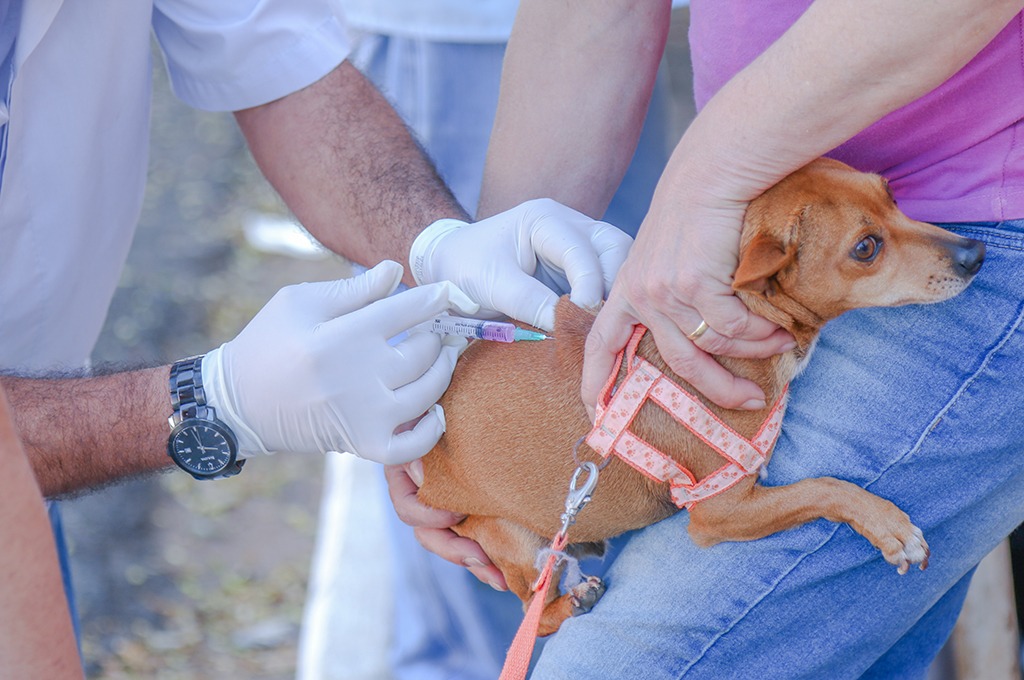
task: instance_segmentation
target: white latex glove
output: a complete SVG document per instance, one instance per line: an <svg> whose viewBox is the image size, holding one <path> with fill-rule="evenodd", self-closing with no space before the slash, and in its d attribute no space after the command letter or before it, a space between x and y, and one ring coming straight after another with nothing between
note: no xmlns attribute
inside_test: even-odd
<svg viewBox="0 0 1024 680"><path fill-rule="evenodd" d="M594 220L551 199L535 199L487 219L471 224L452 219L439 220L428 227L414 241L409 257L414 278L420 285L445 280L452 281L481 307L476 317L489 318L506 315L549 331L553 330L555 305L559 294L569 293L572 302L584 307L595 307L603 300L632 243L629 236L612 225Z"/></svg>
<svg viewBox="0 0 1024 680"><path fill-rule="evenodd" d="M308 452L346 451L385 464L406 462L427 453L445 431L443 413L436 403L449 384L458 354L466 343L460 338L443 339L430 332L411 333L393 345L388 340L450 308L471 315L478 307L450 282L416 288L388 297L398 286L404 269L397 263L386 260L357 278L289 286L278 292L237 337L205 356L202 369L207 402L238 437L240 457L283 451ZM396 434L396 430L422 416L414 427Z"/></svg>

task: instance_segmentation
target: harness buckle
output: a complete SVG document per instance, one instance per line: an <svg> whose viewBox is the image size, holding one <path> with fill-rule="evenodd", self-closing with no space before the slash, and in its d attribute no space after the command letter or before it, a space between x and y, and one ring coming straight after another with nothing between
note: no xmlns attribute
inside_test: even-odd
<svg viewBox="0 0 1024 680"><path fill-rule="evenodd" d="M565 504L565 511L561 516L562 524L561 533L565 534L570 526L576 522L576 516L591 499L591 495L598 482L599 472L598 467L595 463L588 461L580 464L576 469L570 481L569 490ZM580 477L583 472L587 472L587 477L579 487Z"/></svg>

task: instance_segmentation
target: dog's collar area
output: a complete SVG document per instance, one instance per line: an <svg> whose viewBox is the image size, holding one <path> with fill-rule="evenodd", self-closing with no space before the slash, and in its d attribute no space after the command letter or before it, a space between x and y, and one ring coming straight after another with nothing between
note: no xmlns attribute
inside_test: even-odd
<svg viewBox="0 0 1024 680"><path fill-rule="evenodd" d="M594 426L585 442L606 459L614 454L649 478L669 484L672 498L677 507L689 509L696 503L726 491L745 477L758 473L779 435L788 389L783 390L754 438L747 440L725 424L697 398L683 389L648 361L636 355L636 349L647 328L638 325L628 345L618 357L613 371L598 400ZM724 465L699 481L688 469L628 430L646 400L651 400L727 461ZM626 361L627 374L616 390L615 383L622 361Z"/></svg>
<svg viewBox="0 0 1024 680"><path fill-rule="evenodd" d="M793 319L795 323L810 329L818 329L822 327L827 320L803 303L787 293L777 293L773 298L772 303L776 308L787 314Z"/></svg>

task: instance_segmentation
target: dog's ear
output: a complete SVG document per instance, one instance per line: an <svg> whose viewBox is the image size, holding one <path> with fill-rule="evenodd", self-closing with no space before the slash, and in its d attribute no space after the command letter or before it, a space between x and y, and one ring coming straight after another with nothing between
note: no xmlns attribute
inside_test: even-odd
<svg viewBox="0 0 1024 680"><path fill-rule="evenodd" d="M796 259L797 251L797 231L805 210L800 210L789 219L787 226L780 230L765 229L758 232L747 245L741 256L739 264L734 276L733 289L771 295L775 290L775 276L784 268Z"/></svg>

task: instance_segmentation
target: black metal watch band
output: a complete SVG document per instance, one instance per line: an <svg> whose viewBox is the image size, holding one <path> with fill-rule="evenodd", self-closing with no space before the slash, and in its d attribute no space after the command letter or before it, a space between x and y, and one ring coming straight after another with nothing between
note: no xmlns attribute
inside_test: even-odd
<svg viewBox="0 0 1024 680"><path fill-rule="evenodd" d="M169 382L173 416L172 426L183 419L190 418L214 419L210 413L211 409L207 406L205 392L202 382L201 366L204 354L178 361L173 364L170 371Z"/></svg>

